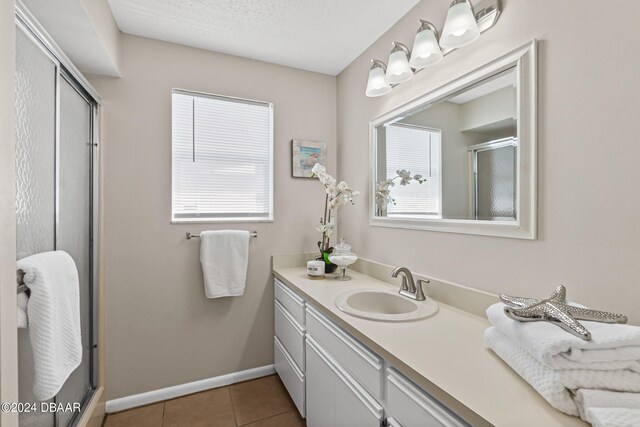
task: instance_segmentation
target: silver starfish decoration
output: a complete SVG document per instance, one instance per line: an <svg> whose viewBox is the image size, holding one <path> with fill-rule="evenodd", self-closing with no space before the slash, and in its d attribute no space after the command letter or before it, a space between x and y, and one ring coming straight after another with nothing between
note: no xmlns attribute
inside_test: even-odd
<svg viewBox="0 0 640 427"><path fill-rule="evenodd" d="M508 306L504 308L505 314L512 319L519 321L548 321L587 341L591 340L591 333L577 320L593 321L605 323L627 323L627 316L620 314L571 306L566 303L566 288L560 284L548 299L537 299L509 296L504 294L500 294L500 300Z"/></svg>

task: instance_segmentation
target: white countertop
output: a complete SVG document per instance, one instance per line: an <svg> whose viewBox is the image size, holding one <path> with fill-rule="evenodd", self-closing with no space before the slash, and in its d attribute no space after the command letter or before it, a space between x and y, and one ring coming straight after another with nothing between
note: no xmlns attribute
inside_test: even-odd
<svg viewBox="0 0 640 427"><path fill-rule="evenodd" d="M342 312L335 306L335 298L343 292L362 288L395 290L394 286L351 270L347 273L354 279L347 282L332 280L311 280L307 278L306 267L274 268L273 274L301 295L310 303L386 360L393 366L465 419L473 426L487 425L504 426L587 426L580 419L563 414L552 407L530 386L513 371L483 343L483 332L489 325L488 320L438 302L440 311L430 318L409 322L380 322L353 317Z"/></svg>

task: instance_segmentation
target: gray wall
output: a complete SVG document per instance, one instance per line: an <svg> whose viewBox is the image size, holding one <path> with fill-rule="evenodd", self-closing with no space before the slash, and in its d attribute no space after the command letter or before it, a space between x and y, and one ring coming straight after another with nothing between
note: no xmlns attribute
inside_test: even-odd
<svg viewBox="0 0 640 427"><path fill-rule="evenodd" d="M628 313L633 324L640 324L640 267L640 229L637 218L640 211L640 191L636 190L640 152L635 124L640 106L640 97L632 95L640 65L640 38L629 36L628 28L635 28L640 3L617 0L608 3L606 8L580 7L577 1L528 0L503 0L504 10L496 26L485 34L473 45L447 55L441 63L416 75L412 81L397 86L390 95L379 98L367 98L364 94L370 58L387 59L391 40L412 43L419 17L443 25L449 3L438 0L423 0L338 76L338 152L340 176L357 189L368 188L368 163L348 160L368 158L368 122L373 119L535 38L539 40L538 149L538 240L532 241L368 226L368 195L354 207L340 213L340 230L360 256L393 265L405 265L418 272L488 291L537 296L547 295L559 284L566 284L571 299L594 307Z"/></svg>
<svg viewBox="0 0 640 427"><path fill-rule="evenodd" d="M517 95L516 88L512 86L508 86L460 105L460 126L462 130L470 130L504 121L511 119L517 119Z"/></svg>
<svg viewBox="0 0 640 427"><path fill-rule="evenodd" d="M122 78L88 76L105 100L103 108L105 140L103 145L104 167L104 268L106 319L106 381L107 399L111 399L270 364L273 360L273 293L270 281L270 256L275 253L295 253L312 251L318 238L315 228L323 207L323 190L317 181L291 178L291 139L300 138L328 142L329 173L336 172L336 81L333 77L123 34L120 66ZM180 88L273 102L275 107L275 222L255 224L170 224L171 180L171 88ZM241 297L207 300L204 295L198 240L185 240L185 232L221 228L257 229L260 237L252 239L246 293Z"/></svg>
<svg viewBox="0 0 640 427"><path fill-rule="evenodd" d="M0 373L0 402L18 402L18 396L16 288L15 276L16 262L16 244L15 157L15 104L14 100L15 62L14 5L11 0L0 0ZM0 412L0 427L17 426L19 414Z"/></svg>

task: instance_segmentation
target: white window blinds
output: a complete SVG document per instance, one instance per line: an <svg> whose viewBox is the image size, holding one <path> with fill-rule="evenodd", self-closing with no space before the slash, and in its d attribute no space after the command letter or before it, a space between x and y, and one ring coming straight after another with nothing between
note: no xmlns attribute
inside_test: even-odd
<svg viewBox="0 0 640 427"><path fill-rule="evenodd" d="M414 180L405 186L401 186L396 180L396 185L391 188L391 195L395 200L396 204L390 204L387 208L387 216L436 216L441 215L441 130L397 123L386 126L386 151L387 179L395 176L397 170L408 170L412 176L421 175L427 180L421 184Z"/></svg>
<svg viewBox="0 0 640 427"><path fill-rule="evenodd" d="M272 220L273 134L273 106L269 103L259 102L174 90L172 94L172 221L263 220Z"/></svg>

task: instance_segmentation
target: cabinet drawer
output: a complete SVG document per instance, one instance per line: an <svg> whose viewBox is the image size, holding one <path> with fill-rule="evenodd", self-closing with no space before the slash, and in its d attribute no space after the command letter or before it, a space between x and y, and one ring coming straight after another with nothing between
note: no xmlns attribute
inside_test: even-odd
<svg viewBox="0 0 640 427"><path fill-rule="evenodd" d="M384 416L384 409L368 392L351 377L323 347L312 338L308 338L306 342L308 362L307 380L307 426L312 427L376 427L380 426Z"/></svg>
<svg viewBox="0 0 640 427"><path fill-rule="evenodd" d="M275 298L291 315L300 325L305 326L305 314L304 310L305 306L305 302L301 297L296 294L279 280L274 278L274 290Z"/></svg>
<svg viewBox="0 0 640 427"><path fill-rule="evenodd" d="M300 369L304 371L305 362L304 357L304 328L300 325L296 321L277 300L275 303L275 334L278 338L284 347Z"/></svg>
<svg viewBox="0 0 640 427"><path fill-rule="evenodd" d="M383 371L383 360L362 345L312 307L307 304L306 311L307 332L318 342L373 396L378 399L382 399Z"/></svg>
<svg viewBox="0 0 640 427"><path fill-rule="evenodd" d="M304 375L297 367L280 342L277 337L274 337L274 361L275 369L290 395L302 417L305 417L305 379Z"/></svg>
<svg viewBox="0 0 640 427"><path fill-rule="evenodd" d="M392 368L388 368L387 373L387 403L388 415L392 417L403 427L463 427L468 425L461 420L447 409L439 402L412 383L401 374Z"/></svg>

